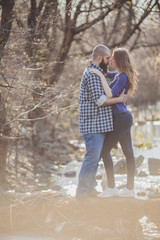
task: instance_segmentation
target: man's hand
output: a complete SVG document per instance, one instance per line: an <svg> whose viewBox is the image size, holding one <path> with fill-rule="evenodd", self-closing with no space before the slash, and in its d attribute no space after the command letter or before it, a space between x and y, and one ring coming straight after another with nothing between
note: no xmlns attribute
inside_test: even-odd
<svg viewBox="0 0 160 240"><path fill-rule="evenodd" d="M119 97L120 102L125 103L126 103L128 96L127 94L124 94L125 90L124 88L123 90Z"/></svg>
<svg viewBox="0 0 160 240"><path fill-rule="evenodd" d="M86 62L87 67L90 67L92 63L92 59L87 59Z"/></svg>

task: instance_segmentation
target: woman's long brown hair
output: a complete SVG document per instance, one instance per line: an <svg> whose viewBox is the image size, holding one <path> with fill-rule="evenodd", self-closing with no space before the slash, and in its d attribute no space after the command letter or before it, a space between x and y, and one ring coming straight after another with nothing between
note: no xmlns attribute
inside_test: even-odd
<svg viewBox="0 0 160 240"><path fill-rule="evenodd" d="M131 94L135 91L138 79L137 78L138 73L137 73L133 64L130 57L128 52L127 49L123 48L116 48L113 52L113 56L116 63L116 65L120 73L126 73L127 77L128 75L129 83L129 91Z"/></svg>

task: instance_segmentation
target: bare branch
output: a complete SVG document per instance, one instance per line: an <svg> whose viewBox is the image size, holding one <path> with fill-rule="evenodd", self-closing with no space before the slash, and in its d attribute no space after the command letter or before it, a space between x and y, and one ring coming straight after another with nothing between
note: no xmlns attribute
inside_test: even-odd
<svg viewBox="0 0 160 240"><path fill-rule="evenodd" d="M39 16L44 5L44 0L41 0L38 7L37 6L36 16L38 17Z"/></svg>
<svg viewBox="0 0 160 240"><path fill-rule="evenodd" d="M111 12L115 9L118 8L120 8L122 5L113 4L109 6L106 9L106 11L100 13L100 15L96 18L94 19L90 22L85 23L76 28L73 29L73 34L75 35L86 30L95 24L102 20ZM127 1L122 1L124 2L123 4Z"/></svg>
<svg viewBox="0 0 160 240"><path fill-rule="evenodd" d="M83 5L84 2L85 4L85 0L81 0L78 4L73 18L72 23L75 27L76 22L78 17L81 12L80 10L82 5Z"/></svg>
<svg viewBox="0 0 160 240"><path fill-rule="evenodd" d="M133 28L129 29L128 30L121 40L115 44L113 44L112 43L111 48L113 48L117 46L121 46L126 44L126 43L136 31L137 30L138 30L141 24L147 17L151 12L154 7L155 7L157 3L155 1L154 3L151 7L152 0L151 0L146 9L145 9L143 14L139 20L138 23L133 26Z"/></svg>

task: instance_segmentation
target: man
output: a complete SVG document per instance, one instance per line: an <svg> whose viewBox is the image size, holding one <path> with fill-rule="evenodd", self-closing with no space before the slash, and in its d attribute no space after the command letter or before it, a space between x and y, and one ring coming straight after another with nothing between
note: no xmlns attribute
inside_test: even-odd
<svg viewBox="0 0 160 240"><path fill-rule="evenodd" d="M106 132L113 130L112 111L111 105L120 102L124 102L127 100L127 96L122 93L119 97L115 98L107 99L102 86L100 78L96 75L89 72L89 69L96 68L105 73L110 60L111 54L110 50L104 45L97 45L93 50L92 58L92 62L91 66L86 68L82 77L81 83L79 103L79 120L80 134L82 134L84 139L86 148L86 152L81 168L79 175L78 184L76 195L79 197L86 197L90 196L96 192L95 188L96 186L96 175L98 166L105 137Z"/></svg>

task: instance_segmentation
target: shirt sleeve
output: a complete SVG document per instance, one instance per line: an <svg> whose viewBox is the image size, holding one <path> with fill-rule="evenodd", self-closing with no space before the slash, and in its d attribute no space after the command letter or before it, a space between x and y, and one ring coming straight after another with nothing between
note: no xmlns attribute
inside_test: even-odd
<svg viewBox="0 0 160 240"><path fill-rule="evenodd" d="M115 85L113 81L113 85L111 82L110 86L111 88L113 98L114 97L119 96L123 90L124 88L125 90L125 94L127 93L128 89L128 78L126 74L120 74L119 76L118 74L118 79L115 83Z"/></svg>
<svg viewBox="0 0 160 240"><path fill-rule="evenodd" d="M101 95L99 99L98 99L96 103L98 107L99 106L100 107L107 99L106 95Z"/></svg>
<svg viewBox="0 0 160 240"><path fill-rule="evenodd" d="M98 106L101 106L107 98L105 95L101 82L100 78L95 74L91 74L89 73L87 80L87 87L90 94L91 100L91 101L96 102L94 103Z"/></svg>

